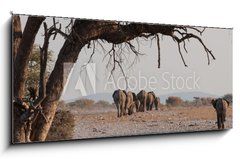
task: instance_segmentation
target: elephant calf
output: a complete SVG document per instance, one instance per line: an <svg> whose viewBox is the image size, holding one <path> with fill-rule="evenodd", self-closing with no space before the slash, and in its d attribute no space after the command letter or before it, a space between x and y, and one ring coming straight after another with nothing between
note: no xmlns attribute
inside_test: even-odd
<svg viewBox="0 0 240 159"><path fill-rule="evenodd" d="M227 107L229 104L229 102L224 99L220 98L216 99L213 99L211 102L216 111L217 117L217 121L218 129L224 129L224 124L226 115L226 111Z"/></svg>

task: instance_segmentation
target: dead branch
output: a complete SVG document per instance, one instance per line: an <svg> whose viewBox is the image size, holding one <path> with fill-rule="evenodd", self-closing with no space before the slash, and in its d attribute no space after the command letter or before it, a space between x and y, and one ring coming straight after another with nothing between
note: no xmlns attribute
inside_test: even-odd
<svg viewBox="0 0 240 159"><path fill-rule="evenodd" d="M92 41L93 45L93 49L89 59L87 63L87 64L91 62L94 54L95 54L95 43L96 42Z"/></svg>
<svg viewBox="0 0 240 159"><path fill-rule="evenodd" d="M158 34L156 34L157 41L158 53L158 68L160 68L160 42Z"/></svg>
<svg viewBox="0 0 240 159"><path fill-rule="evenodd" d="M215 60L214 54L213 56L211 49L210 51L203 42L201 38L196 35L192 33L187 33L186 29L185 27L185 32L182 32L176 29L172 30L175 32L176 32L181 35L181 38L180 38L175 35L172 36L175 41L177 41L178 45L179 52L183 61L184 65L186 66L185 62L182 55L180 48L180 43L183 42L183 45L186 52L187 52L186 46L185 44L185 40L190 40L188 39L193 38L199 41L203 47L206 53L207 57L208 65L210 64L210 60L209 55L211 55L211 57ZM193 29L199 32L200 34L201 35L205 29L205 28L201 31L196 28L190 27L187 28ZM181 29L183 29L182 27Z"/></svg>
<svg viewBox="0 0 240 159"><path fill-rule="evenodd" d="M205 30L206 28L204 26L203 30L200 30L195 27L188 26L184 27L187 28L197 31L201 36L202 34Z"/></svg>
<svg viewBox="0 0 240 159"><path fill-rule="evenodd" d="M178 47L179 53L183 62L183 63L186 68L187 66L183 57L182 53L181 52L180 43L178 43Z"/></svg>
<svg viewBox="0 0 240 159"><path fill-rule="evenodd" d="M127 43L130 49L136 56L140 55L144 55L140 53L141 52L136 51L135 46L133 46L130 42L126 42L126 45Z"/></svg>

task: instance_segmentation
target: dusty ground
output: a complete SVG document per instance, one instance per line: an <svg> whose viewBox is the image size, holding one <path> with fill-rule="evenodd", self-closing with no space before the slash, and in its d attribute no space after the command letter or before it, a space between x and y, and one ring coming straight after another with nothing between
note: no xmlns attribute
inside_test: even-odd
<svg viewBox="0 0 240 159"><path fill-rule="evenodd" d="M215 111L212 106L171 107L171 108L165 106L161 108L161 110L156 111L156 110L145 112L134 113L134 114L130 116L126 116L119 118L116 117L117 114L115 109L101 110L80 110L82 111L72 110L75 115L75 130L74 139L95 138L103 137L139 135L148 134L158 134L165 133L197 131L213 130L217 130L216 119L216 115ZM227 111L227 116L225 124L225 128L228 129L232 127L232 109L230 106Z"/></svg>

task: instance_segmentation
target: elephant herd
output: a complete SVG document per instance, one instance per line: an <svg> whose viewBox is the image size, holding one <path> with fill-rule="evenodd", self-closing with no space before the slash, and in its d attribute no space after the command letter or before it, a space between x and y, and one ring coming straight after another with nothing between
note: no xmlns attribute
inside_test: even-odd
<svg viewBox="0 0 240 159"><path fill-rule="evenodd" d="M153 106L155 106L155 110L159 110L158 109L160 105L160 98L156 96L154 92L146 92L145 90L141 90L138 94L135 94L134 92L122 90L119 89L115 91L114 92L112 96L117 108L117 117L121 117L124 115L130 115L134 113L134 107L136 112L142 112L149 111L153 109ZM217 122L218 129L224 129L224 124L226 116L226 110L229 105L228 101L222 98L218 98L216 99L212 99L211 103L215 109L216 110Z"/></svg>
<svg viewBox="0 0 240 159"><path fill-rule="evenodd" d="M145 90L141 90L137 95L133 92L130 91L126 92L125 90L121 90L119 89L115 91L114 92L112 96L117 108L117 116L120 117L124 115L129 115L133 114L135 107L136 112L143 112L147 110L148 111L153 109L153 106L155 106L155 110L159 110L158 109L160 105L160 98L158 97L156 97L155 93L151 91L152 92L146 92Z"/></svg>

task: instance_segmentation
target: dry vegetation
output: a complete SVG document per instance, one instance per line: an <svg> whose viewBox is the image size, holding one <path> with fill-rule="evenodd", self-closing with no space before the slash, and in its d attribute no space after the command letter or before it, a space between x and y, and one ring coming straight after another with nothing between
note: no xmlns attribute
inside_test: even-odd
<svg viewBox="0 0 240 159"><path fill-rule="evenodd" d="M65 104L61 102L59 106L59 108L56 113L51 127L49 131L48 135L46 139L46 141L51 141L64 140L68 140L72 139L73 135L74 135L74 131L75 123L74 115L71 111L67 110L67 108L62 104Z"/></svg>

